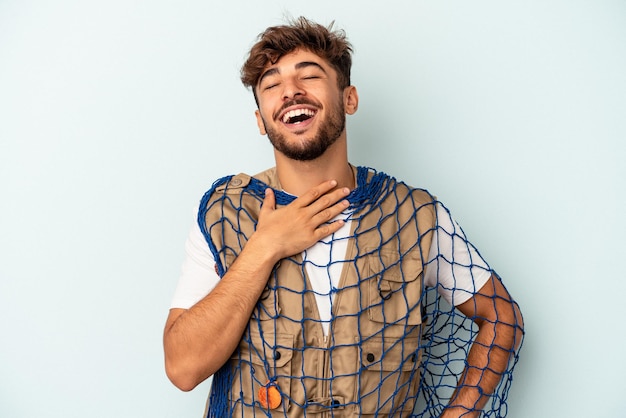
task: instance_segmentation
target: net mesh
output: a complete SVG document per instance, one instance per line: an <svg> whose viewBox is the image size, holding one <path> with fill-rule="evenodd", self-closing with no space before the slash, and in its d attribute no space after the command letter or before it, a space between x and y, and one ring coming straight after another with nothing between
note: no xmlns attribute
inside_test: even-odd
<svg viewBox="0 0 626 418"><path fill-rule="evenodd" d="M351 264L355 281L343 280L342 285L330 287L332 315L329 331L324 335L319 332L321 321L315 309L315 292L306 279L305 260L299 255L282 260L273 271L239 346L229 362L214 375L207 411L207 417L341 417L346 416L439 417L457 391L465 384L481 390L476 384L463 379L468 355L479 330L475 320L495 326L499 322L464 316L441 296L446 291L454 296L456 276L476 268L485 270L497 277L485 264L440 254L429 258L426 247L436 233L450 235L450 242L475 250L459 226L443 230L435 214L432 224L418 227L418 214L441 204L432 198L416 204L407 186L380 172L360 166L357 171L357 186L349 196L348 220L354 224L348 236L328 240L329 250L340 243L354 242L357 249L343 260L330 258L325 268L330 269L334 263ZM268 183L257 178L228 176L217 181L202 199L198 221L216 261L216 271L222 277L253 231ZM519 351L512 347L497 347L506 358L504 370L493 370L489 359L475 375L481 376L491 371L500 377L481 412L480 417L505 417L507 412L507 397ZM453 284L438 282L431 287L412 280L412 257L418 253L418 271L438 267L441 261L451 266ZM380 235L376 248L361 248L361 236ZM290 204L294 197L275 189L277 206ZM397 254L390 259L378 248L390 245ZM494 337L488 342L474 343L489 351L497 343ZM493 296L493 303L515 305L514 301ZM508 320L507 327L521 331L521 324ZM402 244L408 236L412 243ZM513 345L519 348L521 340Z"/></svg>

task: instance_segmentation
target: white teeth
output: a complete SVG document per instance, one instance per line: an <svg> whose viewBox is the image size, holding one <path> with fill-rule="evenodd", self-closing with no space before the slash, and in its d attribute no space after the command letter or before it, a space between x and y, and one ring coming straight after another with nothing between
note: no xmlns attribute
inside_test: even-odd
<svg viewBox="0 0 626 418"><path fill-rule="evenodd" d="M306 109L302 108L304 109L298 109L292 110L284 114L282 118L283 123L288 123L288 121L292 118L303 115L307 115L311 117L316 113L312 110L310 109Z"/></svg>

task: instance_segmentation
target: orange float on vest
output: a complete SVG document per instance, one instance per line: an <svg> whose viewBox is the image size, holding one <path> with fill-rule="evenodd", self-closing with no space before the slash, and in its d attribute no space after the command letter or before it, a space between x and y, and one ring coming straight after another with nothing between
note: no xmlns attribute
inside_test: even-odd
<svg viewBox="0 0 626 418"><path fill-rule="evenodd" d="M282 401L280 393L276 384L268 381L265 386L260 387L258 394L259 401L262 407L268 409L276 409L281 405Z"/></svg>

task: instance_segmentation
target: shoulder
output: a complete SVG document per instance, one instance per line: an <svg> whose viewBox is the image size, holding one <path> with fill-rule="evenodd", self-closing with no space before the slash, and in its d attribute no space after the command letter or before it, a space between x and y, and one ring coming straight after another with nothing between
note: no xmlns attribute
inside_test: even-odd
<svg viewBox="0 0 626 418"><path fill-rule="evenodd" d="M224 176L214 181L210 189L206 191L203 197L201 206L205 206L211 198L218 198L223 195L240 194L243 190L256 189L264 190L268 186L274 187L275 179L277 179L275 168L271 168L252 176L245 173L233 174Z"/></svg>
<svg viewBox="0 0 626 418"><path fill-rule="evenodd" d="M403 205L410 204L416 208L434 206L438 199L426 189L410 185L388 174L371 168L363 167L359 167L359 171L367 170L368 182L372 186L380 188L380 196L386 200L392 200Z"/></svg>

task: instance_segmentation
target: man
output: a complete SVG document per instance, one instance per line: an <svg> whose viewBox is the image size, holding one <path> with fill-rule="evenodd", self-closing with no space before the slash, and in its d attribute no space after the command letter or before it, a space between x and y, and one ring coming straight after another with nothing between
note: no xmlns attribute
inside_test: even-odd
<svg viewBox="0 0 626 418"><path fill-rule="evenodd" d="M214 374L207 414L212 417L355 417L359 416L400 417L417 416L476 417L487 403L496 410L503 405L523 333L522 316L515 302L442 205L424 190L414 189L380 172L348 164L345 115L358 111L358 91L350 83L351 47L342 33L301 18L288 25L268 28L259 38L242 69L242 82L251 88L258 106L256 118L260 133L268 136L274 147L276 167L252 177L242 174L219 179L201 201L197 224L190 234L183 272L164 331L165 368L173 384L187 391ZM468 326L438 295L462 312L475 327ZM463 367L456 366L459 351Z"/></svg>

